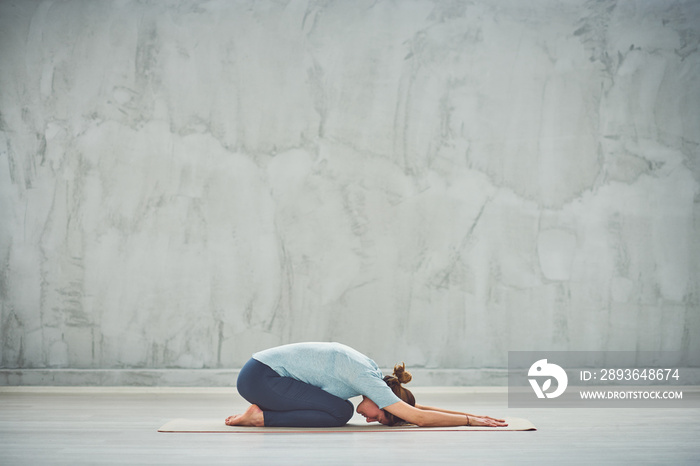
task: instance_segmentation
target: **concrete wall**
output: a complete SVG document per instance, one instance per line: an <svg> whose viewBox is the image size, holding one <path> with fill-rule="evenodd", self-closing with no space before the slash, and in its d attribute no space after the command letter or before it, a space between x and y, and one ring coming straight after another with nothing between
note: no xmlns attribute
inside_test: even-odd
<svg viewBox="0 0 700 466"><path fill-rule="evenodd" d="M4 383L29 383L32 369L56 374L55 370L225 370L239 368L254 350L302 340L338 340L358 348L386 367L401 359L414 368L478 371L506 368L508 350L680 350L679 364L700 365L700 3L696 1L283 1L124 1L0 2L0 359ZM148 383L125 376L121 383Z"/></svg>

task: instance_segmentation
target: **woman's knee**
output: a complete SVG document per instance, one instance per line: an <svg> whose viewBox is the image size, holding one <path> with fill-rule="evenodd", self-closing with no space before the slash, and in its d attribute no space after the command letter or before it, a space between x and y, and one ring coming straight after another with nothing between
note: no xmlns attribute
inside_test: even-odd
<svg viewBox="0 0 700 466"><path fill-rule="evenodd" d="M348 400L344 400L345 402L339 412L337 416L335 416L338 422L338 426L342 426L346 424L352 417L354 413L354 407L352 403Z"/></svg>

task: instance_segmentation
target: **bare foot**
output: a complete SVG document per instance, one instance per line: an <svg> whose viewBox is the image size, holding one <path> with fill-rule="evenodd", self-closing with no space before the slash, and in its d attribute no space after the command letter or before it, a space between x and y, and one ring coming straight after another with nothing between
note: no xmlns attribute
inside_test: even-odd
<svg viewBox="0 0 700 466"><path fill-rule="evenodd" d="M253 404L246 410L245 413L228 417L225 421L225 424L231 426L241 426L264 427L264 417L263 412L257 405Z"/></svg>

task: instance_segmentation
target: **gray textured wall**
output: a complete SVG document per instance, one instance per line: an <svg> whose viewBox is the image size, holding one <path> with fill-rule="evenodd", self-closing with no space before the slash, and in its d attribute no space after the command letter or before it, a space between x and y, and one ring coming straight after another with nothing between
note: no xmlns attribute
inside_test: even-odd
<svg viewBox="0 0 700 466"><path fill-rule="evenodd" d="M681 350L684 365L700 364L700 51L700 3L696 1L416 1L170 1L0 2L0 361L3 369L237 368L257 349L301 340L336 340L355 346L386 366L403 359L412 367L460 369L506 367L508 350Z"/></svg>

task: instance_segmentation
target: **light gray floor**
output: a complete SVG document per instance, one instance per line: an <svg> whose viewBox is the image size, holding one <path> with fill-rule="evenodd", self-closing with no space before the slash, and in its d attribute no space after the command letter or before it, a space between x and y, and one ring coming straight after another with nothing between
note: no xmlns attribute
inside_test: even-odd
<svg viewBox="0 0 700 466"><path fill-rule="evenodd" d="M37 464L394 464L625 464L700 464L700 409L508 409L505 389L447 388L418 388L414 390L419 403L496 416L527 417L540 429L535 432L450 432L287 434L192 434L158 433L156 429L169 420L179 417L203 418L224 417L241 411L247 404L232 390L212 389L162 389L18 388L0 387L0 465Z"/></svg>

